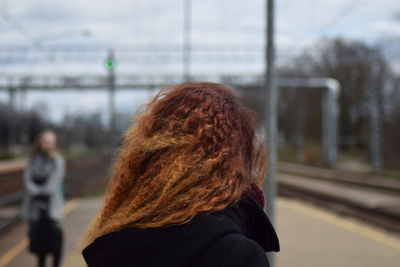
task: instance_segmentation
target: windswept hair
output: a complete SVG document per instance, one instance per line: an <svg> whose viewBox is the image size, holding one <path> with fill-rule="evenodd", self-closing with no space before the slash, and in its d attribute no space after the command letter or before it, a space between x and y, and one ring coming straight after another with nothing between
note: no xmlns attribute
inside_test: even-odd
<svg viewBox="0 0 400 267"><path fill-rule="evenodd" d="M260 178L264 176L265 168L265 159L255 136L257 128L255 117L240 101L233 91L220 84L205 82L187 82L173 87L161 90L138 117L136 121L125 134L125 140L115 164L103 207L87 233L85 242L86 246L97 237L126 227L151 228L182 224L188 222L197 214L221 210L236 202L255 180L262 181L254 177L255 173Z"/></svg>

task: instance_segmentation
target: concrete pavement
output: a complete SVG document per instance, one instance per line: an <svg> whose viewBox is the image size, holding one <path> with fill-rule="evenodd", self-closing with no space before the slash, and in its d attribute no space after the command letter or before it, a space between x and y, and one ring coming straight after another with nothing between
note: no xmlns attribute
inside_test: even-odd
<svg viewBox="0 0 400 267"><path fill-rule="evenodd" d="M399 267L400 257L400 237L350 218L345 218L320 208L295 200L284 198L278 198L277 205L277 228L282 250L277 255L277 267L335 267L340 266L363 267L375 267L379 266L392 267ZM76 250L80 239L86 228L97 212L101 205L101 198L95 197L93 198L84 198L69 202L66 208L69 212L63 223L65 231L65 244L64 267L73 267L86 266L81 256ZM25 250L26 242L24 238L26 233L26 226L21 224L14 228L8 233L0 238L0 267L23 267L35 266L35 258ZM5 265L4 259L8 260Z"/></svg>

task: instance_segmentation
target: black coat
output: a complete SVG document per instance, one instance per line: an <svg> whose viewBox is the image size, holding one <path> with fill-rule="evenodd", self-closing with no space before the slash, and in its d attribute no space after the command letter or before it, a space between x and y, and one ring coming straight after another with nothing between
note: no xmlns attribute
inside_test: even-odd
<svg viewBox="0 0 400 267"><path fill-rule="evenodd" d="M98 238L83 251L83 255L89 267L190 267L210 267L214 266L223 267L264 267L269 266L265 252L274 251L279 251L279 242L276 234L268 218L263 211L251 197L246 196L235 205L219 212L198 215L191 221L183 225L160 228L145 229L129 228L107 234Z"/></svg>

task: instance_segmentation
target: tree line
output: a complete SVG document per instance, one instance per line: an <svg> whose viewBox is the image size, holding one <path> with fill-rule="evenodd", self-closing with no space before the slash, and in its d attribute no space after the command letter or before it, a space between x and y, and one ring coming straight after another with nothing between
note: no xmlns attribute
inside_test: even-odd
<svg viewBox="0 0 400 267"><path fill-rule="evenodd" d="M341 84L341 90L339 98L339 144L341 152L371 160L377 152L381 158L383 168L399 168L400 156L400 144L397 140L400 135L400 76L393 71L391 61L384 54L384 47L377 45L371 45L358 41L351 41L339 39L322 41L316 48L321 53L305 53L293 59L290 63L279 68L279 77L330 77L336 79ZM286 143L294 147L302 146L306 143L319 143L321 134L321 113L316 111L321 110L320 92L306 89L302 90L285 90L280 92L282 97L279 107L281 116L279 121L282 136Z"/></svg>

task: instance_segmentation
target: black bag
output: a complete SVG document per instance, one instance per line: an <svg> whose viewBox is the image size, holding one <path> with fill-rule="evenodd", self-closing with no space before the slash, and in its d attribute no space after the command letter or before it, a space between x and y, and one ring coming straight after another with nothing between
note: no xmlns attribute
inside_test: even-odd
<svg viewBox="0 0 400 267"><path fill-rule="evenodd" d="M40 186L41 186L47 182L48 178L48 176L46 175L34 175L32 179L34 183Z"/></svg>
<svg viewBox="0 0 400 267"><path fill-rule="evenodd" d="M29 249L32 253L39 254L43 254L50 253L55 254L60 253L62 246L63 235L60 227L57 222L50 220L46 219L44 220L40 220L37 222L31 222L29 229L29 238L30 242L29 245Z"/></svg>
<svg viewBox="0 0 400 267"><path fill-rule="evenodd" d="M39 254L44 254L49 253L56 254L61 252L63 236L62 235L62 231L59 225L56 221L50 219L48 214L50 197L47 195L36 195L33 200L39 207L39 221L31 222L30 224L28 236L30 241L29 245L29 249L32 253Z"/></svg>

